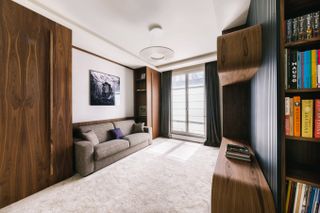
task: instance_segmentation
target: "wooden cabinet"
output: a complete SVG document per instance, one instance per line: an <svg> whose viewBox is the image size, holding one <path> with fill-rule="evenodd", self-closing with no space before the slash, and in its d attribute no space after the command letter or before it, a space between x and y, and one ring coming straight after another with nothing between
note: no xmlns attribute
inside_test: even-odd
<svg viewBox="0 0 320 213"><path fill-rule="evenodd" d="M135 93L135 117L137 122L145 122L146 125L153 128L153 138L159 137L160 131L160 106L159 108L160 100L160 73L148 67L143 67L135 70L135 87L134 85Z"/></svg>
<svg viewBox="0 0 320 213"><path fill-rule="evenodd" d="M71 31L9 0L1 0L0 6L0 87L0 208L25 197L72 175L73 171L72 141L71 68Z"/></svg>

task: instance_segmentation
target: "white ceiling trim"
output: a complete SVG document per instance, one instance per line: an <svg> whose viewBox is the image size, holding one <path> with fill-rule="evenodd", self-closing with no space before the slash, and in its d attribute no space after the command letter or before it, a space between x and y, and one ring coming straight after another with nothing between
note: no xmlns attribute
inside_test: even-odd
<svg viewBox="0 0 320 213"><path fill-rule="evenodd" d="M213 53L209 53L202 55L186 59L162 65L157 66L159 72L169 71L170 70L174 70L191 66L198 65L206 63L217 60L217 53L215 52L211 52Z"/></svg>
<svg viewBox="0 0 320 213"><path fill-rule="evenodd" d="M30 4L30 3L44 10L52 16L61 19L68 24L70 28L76 27L82 30L100 40L108 44L135 58L135 59L139 61L146 66L147 66L153 69L158 70L157 67L156 67L145 60L144 60L132 53L128 51L124 48L112 42L106 38L91 30L71 19L66 17L58 12L51 9L37 0L14 0L15 2L20 4L24 6L26 6L26 1ZM117 61L117 62L121 64L121 62Z"/></svg>

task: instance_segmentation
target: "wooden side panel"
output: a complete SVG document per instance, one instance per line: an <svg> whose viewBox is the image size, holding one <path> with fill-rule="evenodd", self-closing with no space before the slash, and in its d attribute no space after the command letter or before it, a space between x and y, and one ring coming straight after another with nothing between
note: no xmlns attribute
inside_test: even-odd
<svg viewBox="0 0 320 213"><path fill-rule="evenodd" d="M250 82L237 83L239 84L228 85L223 87L223 136L232 139L236 139L241 140L250 141L250 133L251 125L250 121L251 105L250 100L251 102L250 95Z"/></svg>
<svg viewBox="0 0 320 213"><path fill-rule="evenodd" d="M211 212L213 213L228 212L241 212L252 213L261 212L272 213L276 212L271 190L270 189L256 158L253 155L251 163L226 158L225 155L227 144L232 144L243 145L239 142L223 138L221 145L212 181ZM249 150L253 153L251 149Z"/></svg>
<svg viewBox="0 0 320 213"><path fill-rule="evenodd" d="M153 134L153 138L155 138L159 137L160 131L160 73L154 70L152 73L152 122Z"/></svg>
<svg viewBox="0 0 320 213"><path fill-rule="evenodd" d="M60 25L55 24L53 36L53 83L52 87L53 97L52 109L53 117L52 121L53 125L51 136L53 142L51 148L51 157L52 155L51 166L53 170L51 172L51 179L52 183L55 183L73 175L73 151L72 128L72 71L71 67L72 53L71 54L72 46L72 35L70 30Z"/></svg>
<svg viewBox="0 0 320 213"><path fill-rule="evenodd" d="M146 72L146 97L147 117L147 121L146 125L152 127L152 69L151 69L147 67Z"/></svg>
<svg viewBox="0 0 320 213"><path fill-rule="evenodd" d="M0 203L0 208L42 189L49 185L49 163L50 158L49 127L47 110L50 106L47 97L49 91L48 82L49 43L51 22L42 19L42 17L8 0L0 0L0 7L0 101Z"/></svg>
<svg viewBox="0 0 320 213"><path fill-rule="evenodd" d="M262 47L262 32L261 25L257 25L252 27L251 27L224 35L218 37L217 42L218 71L220 80L222 86L239 82L250 80L255 74L260 66L262 57L261 53Z"/></svg>

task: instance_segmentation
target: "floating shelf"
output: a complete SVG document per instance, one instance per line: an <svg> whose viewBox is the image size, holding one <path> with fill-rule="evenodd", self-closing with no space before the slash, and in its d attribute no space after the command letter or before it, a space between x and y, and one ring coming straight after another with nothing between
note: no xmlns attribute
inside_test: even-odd
<svg viewBox="0 0 320 213"><path fill-rule="evenodd" d="M136 82L142 82L146 81L146 79L136 79Z"/></svg>
<svg viewBox="0 0 320 213"><path fill-rule="evenodd" d="M290 180L296 182L298 182L314 186L320 188L320 173L316 171L300 170L296 170L290 169L287 171L286 180Z"/></svg>
<svg viewBox="0 0 320 213"><path fill-rule="evenodd" d="M288 89L284 92L287 93L315 93L319 92L320 94L320 88L314 88L310 89Z"/></svg>
<svg viewBox="0 0 320 213"><path fill-rule="evenodd" d="M320 139L310 138L299 137L289 136L285 136L285 139L288 140L302 141L315 142L320 144Z"/></svg>
<svg viewBox="0 0 320 213"><path fill-rule="evenodd" d="M146 92L146 89L137 89L136 92Z"/></svg>
<svg viewBox="0 0 320 213"><path fill-rule="evenodd" d="M285 47L288 48L295 47L299 47L311 45L319 43L320 45L320 36L317 37L305 40L290 42L285 44Z"/></svg>

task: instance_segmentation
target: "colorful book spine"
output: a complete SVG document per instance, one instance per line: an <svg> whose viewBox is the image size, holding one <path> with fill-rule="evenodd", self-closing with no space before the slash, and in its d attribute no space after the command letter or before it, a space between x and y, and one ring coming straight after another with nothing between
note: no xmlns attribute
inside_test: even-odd
<svg viewBox="0 0 320 213"><path fill-rule="evenodd" d="M290 99L289 97L285 97L285 135L289 136L290 134Z"/></svg>
<svg viewBox="0 0 320 213"><path fill-rule="evenodd" d="M286 41L289 42L293 41L292 40L292 19L288 19L286 22L286 33L287 37Z"/></svg>
<svg viewBox="0 0 320 213"><path fill-rule="evenodd" d="M300 118L301 109L300 104L301 106L301 100L300 96L294 96L293 99L293 114L294 112L293 119L293 126L294 124L293 131L293 135L296 137L300 137L301 133L300 131L301 129L301 116Z"/></svg>
<svg viewBox="0 0 320 213"><path fill-rule="evenodd" d="M311 88L316 88L318 87L317 82L318 78L317 80L317 50L311 50L311 81L312 83Z"/></svg>
<svg viewBox="0 0 320 213"><path fill-rule="evenodd" d="M297 52L296 50L292 50L291 52L290 50L290 61L291 59L290 68L291 72L290 73L290 88L293 89L297 89Z"/></svg>
<svg viewBox="0 0 320 213"><path fill-rule="evenodd" d="M316 139L320 139L320 99L316 99L315 102L315 113L314 118L315 116L314 127L314 136Z"/></svg>
<svg viewBox="0 0 320 213"><path fill-rule="evenodd" d="M313 100L302 100L302 111L301 116L302 122L302 137L311 138L313 137Z"/></svg>
<svg viewBox="0 0 320 213"><path fill-rule="evenodd" d="M311 65L310 67L311 59L311 52L309 51L305 51L304 54L304 88L311 88Z"/></svg>
<svg viewBox="0 0 320 213"><path fill-rule="evenodd" d="M292 187L292 182L290 179L288 183L287 193L286 202L285 211L286 213L290 211L287 210L289 210L289 206L291 193Z"/></svg>
<svg viewBox="0 0 320 213"><path fill-rule="evenodd" d="M304 88L304 54L305 56L304 52L301 52L301 88Z"/></svg>
<svg viewBox="0 0 320 213"><path fill-rule="evenodd" d="M290 98L290 111L289 124L290 128L289 135L292 136L293 136L293 119L294 121L293 117L293 113L294 109L293 104L293 98Z"/></svg>
<svg viewBox="0 0 320 213"><path fill-rule="evenodd" d="M317 51L317 74L318 82L317 80L318 84L318 88L320 88L320 49L318 50Z"/></svg>
<svg viewBox="0 0 320 213"><path fill-rule="evenodd" d="M302 56L301 52L298 51L297 54L297 88L300 89L302 88L302 84L301 86L302 80L301 82L302 78L301 80L302 75L301 64L301 54Z"/></svg>

